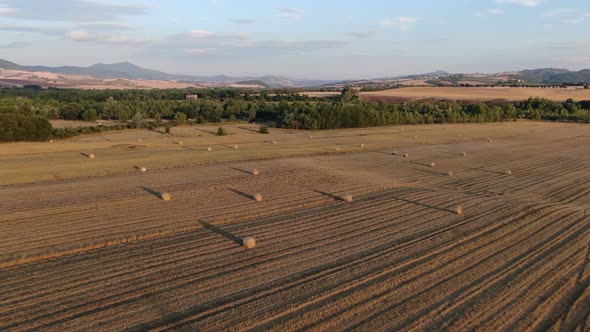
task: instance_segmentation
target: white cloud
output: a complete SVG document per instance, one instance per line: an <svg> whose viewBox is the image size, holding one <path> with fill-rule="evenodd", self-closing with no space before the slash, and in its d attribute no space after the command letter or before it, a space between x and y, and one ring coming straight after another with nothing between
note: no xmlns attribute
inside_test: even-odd
<svg viewBox="0 0 590 332"><path fill-rule="evenodd" d="M504 14L504 10L503 10L500 8L491 8L486 10L486 13L490 15L500 15Z"/></svg>
<svg viewBox="0 0 590 332"><path fill-rule="evenodd" d="M216 50L216 48L190 48L189 49L185 49L183 50L187 53L194 54L201 54L211 52Z"/></svg>
<svg viewBox="0 0 590 332"><path fill-rule="evenodd" d="M392 27L397 28L402 31L405 31L409 29L416 23L421 20L421 18L415 17L397 17L393 18L387 18L382 21L381 24L384 27Z"/></svg>
<svg viewBox="0 0 590 332"><path fill-rule="evenodd" d="M277 8L278 14L275 16L282 19L301 19L303 16L304 12L302 9L294 8Z"/></svg>
<svg viewBox="0 0 590 332"><path fill-rule="evenodd" d="M550 19L559 19L562 23L571 24L578 24L583 22L590 17L590 12L581 12L578 10L571 8L557 8L548 10L543 13L543 17Z"/></svg>
<svg viewBox="0 0 590 332"><path fill-rule="evenodd" d="M502 3L518 5L528 7L535 7L543 3L543 0L495 0L496 3Z"/></svg>
<svg viewBox="0 0 590 332"><path fill-rule="evenodd" d="M256 23L257 21L257 19L245 18L232 18L231 21L238 24L249 24Z"/></svg>
<svg viewBox="0 0 590 332"><path fill-rule="evenodd" d="M66 37L74 41L81 42L92 42L104 44L112 44L124 46L136 46L144 44L148 42L148 41L125 36L118 35L114 35L95 34L86 30L73 30L65 33Z"/></svg>
<svg viewBox="0 0 590 332"><path fill-rule="evenodd" d="M12 8L6 7L0 7L0 15L11 14L15 12L16 11Z"/></svg>
<svg viewBox="0 0 590 332"><path fill-rule="evenodd" d="M205 38L210 37L214 34L212 32L204 30L193 30L190 32L190 36L198 38Z"/></svg>

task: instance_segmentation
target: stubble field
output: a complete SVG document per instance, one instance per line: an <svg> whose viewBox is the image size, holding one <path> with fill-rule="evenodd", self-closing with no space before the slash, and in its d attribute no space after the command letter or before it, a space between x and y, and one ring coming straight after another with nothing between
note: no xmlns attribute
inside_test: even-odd
<svg viewBox="0 0 590 332"><path fill-rule="evenodd" d="M0 235L0 330L230 330L459 330L588 329L590 322L590 178L589 129L585 125L521 122L476 125L431 125L311 132L271 129L271 135L259 135L253 125L229 125L230 136L216 137L212 126L176 128L170 138L151 132L110 132L63 142L4 144L0 150ZM251 251L238 244L243 236L255 236L258 245ZM156 195L160 192L172 193L172 200L165 202ZM351 204L338 199L345 194L354 195ZM265 200L256 203L251 196L260 192ZM133 167L148 167L146 174ZM97 155L92 160L80 153Z"/></svg>
<svg viewBox="0 0 590 332"><path fill-rule="evenodd" d="M407 87L401 88L370 92L362 92L361 96L369 100L386 100L399 102L402 101L425 100L438 100L476 102L483 101L511 102L524 100L537 97L557 101L565 101L570 98L575 101L590 100L590 90L579 87L570 87L566 89L560 88L523 88L501 87Z"/></svg>

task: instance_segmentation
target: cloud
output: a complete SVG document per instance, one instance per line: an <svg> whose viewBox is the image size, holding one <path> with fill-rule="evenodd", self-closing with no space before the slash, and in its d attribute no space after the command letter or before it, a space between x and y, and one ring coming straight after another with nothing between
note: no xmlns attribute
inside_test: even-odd
<svg viewBox="0 0 590 332"><path fill-rule="evenodd" d="M213 34L212 32L204 30L193 30L190 32L190 36L192 37L201 38L206 38L212 36Z"/></svg>
<svg viewBox="0 0 590 332"><path fill-rule="evenodd" d="M358 32L348 32L344 34L351 37L352 37L361 39L370 37L376 33L376 31L360 31Z"/></svg>
<svg viewBox="0 0 590 332"><path fill-rule="evenodd" d="M27 47L31 45L31 43L23 42L11 42L13 43L4 44L0 44L0 49L14 49L23 48Z"/></svg>
<svg viewBox="0 0 590 332"><path fill-rule="evenodd" d="M238 24L251 24L257 22L257 19L245 18L232 18L231 21Z"/></svg>
<svg viewBox="0 0 590 332"><path fill-rule="evenodd" d="M4 11L0 11L1 16L18 19L48 21L87 22L103 22L116 20L124 17L142 15L147 14L147 7L143 5L129 4L121 4L109 3L96 0L3 0L7 6Z"/></svg>
<svg viewBox="0 0 590 332"><path fill-rule="evenodd" d="M292 8L277 8L278 14L275 16L282 19L299 19L303 18L304 12L302 9Z"/></svg>
<svg viewBox="0 0 590 332"><path fill-rule="evenodd" d="M148 41L120 35L108 35L97 33L91 32L87 30L73 30L65 33L66 37L74 41L81 42L91 42L103 44L108 44L124 46L136 46L146 44Z"/></svg>
<svg viewBox="0 0 590 332"><path fill-rule="evenodd" d="M520 6L531 7L535 7L541 4L545 0L495 0L496 3L520 5Z"/></svg>
<svg viewBox="0 0 590 332"><path fill-rule="evenodd" d="M20 32L29 33L35 33L47 35L63 35L66 31L66 29L62 27L44 26L39 26L17 25L9 25L5 24L0 26L0 31Z"/></svg>
<svg viewBox="0 0 590 332"><path fill-rule="evenodd" d="M486 13L490 15L500 15L504 14L504 10L503 10L500 8L491 8L486 10Z"/></svg>
<svg viewBox="0 0 590 332"><path fill-rule="evenodd" d="M80 27L86 29L106 31L113 30L117 30L121 31L126 30L134 30L137 28L132 25L122 23L108 22L82 22L77 24Z"/></svg>
<svg viewBox="0 0 590 332"><path fill-rule="evenodd" d="M571 8L554 8L556 9L551 9L544 12L542 16L549 19L559 19L562 23L571 24L578 24L583 22L590 18L590 12L581 12L578 10Z"/></svg>
<svg viewBox="0 0 590 332"><path fill-rule="evenodd" d="M578 56L573 56L566 59L566 61L573 64L582 65L590 65L590 56L582 55Z"/></svg>
<svg viewBox="0 0 590 332"><path fill-rule="evenodd" d="M12 8L6 7L0 7L0 15L3 15L12 14L16 11Z"/></svg>
<svg viewBox="0 0 590 332"><path fill-rule="evenodd" d="M415 17L397 17L393 18L387 18L382 21L381 24L384 27L392 27L397 28L401 31L406 31L410 29L414 24L421 20L421 18Z"/></svg>

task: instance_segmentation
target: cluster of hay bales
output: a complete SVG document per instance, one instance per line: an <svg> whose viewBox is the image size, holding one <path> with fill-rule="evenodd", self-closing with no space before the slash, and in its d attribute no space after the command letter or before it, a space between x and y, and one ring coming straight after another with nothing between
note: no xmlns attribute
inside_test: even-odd
<svg viewBox="0 0 590 332"><path fill-rule="evenodd" d="M353 198L351 194L346 194L341 197L341 199L342 201L350 203L351 201L352 203Z"/></svg>
<svg viewBox="0 0 590 332"><path fill-rule="evenodd" d="M245 248L249 249L253 249L255 247L256 243L256 242L255 238L248 236L249 237L244 237L242 240L242 244Z"/></svg>

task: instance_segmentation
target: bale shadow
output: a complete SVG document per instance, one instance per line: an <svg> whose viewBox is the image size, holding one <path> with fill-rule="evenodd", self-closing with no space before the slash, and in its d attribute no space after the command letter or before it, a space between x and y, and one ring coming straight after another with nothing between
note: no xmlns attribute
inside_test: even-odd
<svg viewBox="0 0 590 332"><path fill-rule="evenodd" d="M240 245L242 245L242 239L237 236L218 227L206 222L202 220L197 221L205 228L216 234L220 235Z"/></svg>
<svg viewBox="0 0 590 332"><path fill-rule="evenodd" d="M479 171L494 174L499 175L503 175L506 173L496 171L492 171L481 168L467 168L468 170L475 171Z"/></svg>
<svg viewBox="0 0 590 332"><path fill-rule="evenodd" d="M90 153L79 152L81 153L79 154L87 158L90 158Z"/></svg>
<svg viewBox="0 0 590 332"><path fill-rule="evenodd" d="M229 166L227 167L233 170L245 173L249 175L252 175L252 171L250 171L246 169L236 168L238 167L236 167Z"/></svg>
<svg viewBox="0 0 590 332"><path fill-rule="evenodd" d="M161 193L157 191L147 187L141 186L142 189L150 194L155 196L156 197L161 198Z"/></svg>
<svg viewBox="0 0 590 332"><path fill-rule="evenodd" d="M313 191L322 195L325 196L332 198L336 200L341 200L341 197L333 194L329 193L314 189L312 189Z"/></svg>
<svg viewBox="0 0 590 332"><path fill-rule="evenodd" d="M135 166L131 166L137 170L140 170L142 168L139 166L133 165Z"/></svg>
<svg viewBox="0 0 590 332"><path fill-rule="evenodd" d="M413 170L420 172L427 173L440 176L448 176L448 173L443 173L432 171L421 169L413 168Z"/></svg>
<svg viewBox="0 0 590 332"><path fill-rule="evenodd" d="M251 200L254 199L254 195L249 194L232 188L227 188L231 191L239 195L249 199Z"/></svg>
<svg viewBox="0 0 590 332"><path fill-rule="evenodd" d="M421 166L432 167L430 163L431 162L426 163L413 161L409 161L409 163Z"/></svg>

